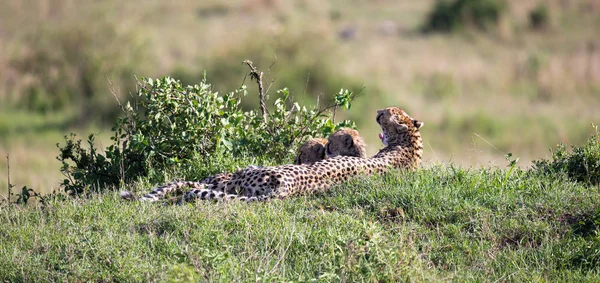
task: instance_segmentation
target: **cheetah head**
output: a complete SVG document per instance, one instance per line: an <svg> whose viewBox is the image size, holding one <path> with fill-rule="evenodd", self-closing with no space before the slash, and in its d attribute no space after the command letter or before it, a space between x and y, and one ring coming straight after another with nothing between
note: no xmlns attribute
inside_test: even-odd
<svg viewBox="0 0 600 283"><path fill-rule="evenodd" d="M365 143L363 139L356 130L348 128L342 128L337 131L329 136L328 141L325 152L328 158L339 156L352 156L357 157L366 158L366 147Z"/></svg>
<svg viewBox="0 0 600 283"><path fill-rule="evenodd" d="M299 165L300 164L311 164L326 158L325 151L325 146L327 142L327 139L321 138L313 138L308 141L299 148L298 153L295 159L294 163Z"/></svg>
<svg viewBox="0 0 600 283"><path fill-rule="evenodd" d="M377 112L376 120L383 132L379 134L379 136L385 146L392 145L398 145L408 140L413 134L417 133L424 123L411 117L402 109L395 107L389 107L378 111Z"/></svg>

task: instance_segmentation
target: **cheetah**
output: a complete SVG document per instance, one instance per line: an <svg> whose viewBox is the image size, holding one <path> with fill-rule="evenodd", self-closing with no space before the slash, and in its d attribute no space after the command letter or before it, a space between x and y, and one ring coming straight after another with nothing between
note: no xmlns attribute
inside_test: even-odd
<svg viewBox="0 0 600 283"><path fill-rule="evenodd" d="M328 139L320 138L312 138L300 147L294 163L298 165L301 164L312 164L326 158L332 158L338 156L352 156L366 158L366 145L363 139L356 130L348 128L342 128L330 135Z"/></svg>
<svg viewBox="0 0 600 283"><path fill-rule="evenodd" d="M311 164L326 158L325 152L325 148L328 140L324 138L312 138L302 145L299 149L293 164L301 165L299 164Z"/></svg>
<svg viewBox="0 0 600 283"><path fill-rule="evenodd" d="M328 157L343 156L353 156L364 157L366 150L364 142L362 138L355 129L342 128L330 136L329 139L319 138L313 138L308 141L299 148L298 153L295 159L295 164L301 165L303 164L308 165L324 159ZM185 181L177 182L173 182L155 189L151 194L163 190L163 188L179 184L179 187L188 186L191 188L199 188L203 184L210 185L215 190L222 191L225 184L231 179L242 175L251 170L260 168L263 166L251 165L242 169L237 169L235 173L226 172L207 177L198 182L191 182ZM132 192L126 191L122 191L121 198L128 200L132 200L136 198ZM182 203L186 199L174 198L169 201L172 203Z"/></svg>
<svg viewBox="0 0 600 283"><path fill-rule="evenodd" d="M197 198L205 200L229 200L234 199L249 202L276 198L280 199L292 196L326 190L333 185L341 183L360 174L370 175L382 173L393 169L414 170L418 168L421 162L423 150L423 145L420 130L424 123L411 117L402 109L395 107L389 107L377 111L376 121L382 129L380 137L385 147L371 158L365 158L346 156L341 156L322 160L310 165L300 165L292 164L251 169L219 184L208 184L196 182L174 182L156 189L139 199L143 201L155 201L168 192L183 186L191 187L190 191L185 195L189 198Z"/></svg>
<svg viewBox="0 0 600 283"><path fill-rule="evenodd" d="M338 156L351 156L363 158L366 158L366 145L363 139L356 130L348 128L342 128L329 136L325 151L326 158L332 158Z"/></svg>

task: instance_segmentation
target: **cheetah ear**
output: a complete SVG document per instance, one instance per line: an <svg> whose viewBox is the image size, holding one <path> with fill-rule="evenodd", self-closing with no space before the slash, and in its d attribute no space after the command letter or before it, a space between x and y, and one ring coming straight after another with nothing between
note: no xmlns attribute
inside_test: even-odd
<svg viewBox="0 0 600 283"><path fill-rule="evenodd" d="M416 128L419 129L424 125L424 122L414 119L413 118L413 123Z"/></svg>
<svg viewBox="0 0 600 283"><path fill-rule="evenodd" d="M345 138L345 144L346 148L350 148L352 147L354 142L352 138L353 137L347 136Z"/></svg>

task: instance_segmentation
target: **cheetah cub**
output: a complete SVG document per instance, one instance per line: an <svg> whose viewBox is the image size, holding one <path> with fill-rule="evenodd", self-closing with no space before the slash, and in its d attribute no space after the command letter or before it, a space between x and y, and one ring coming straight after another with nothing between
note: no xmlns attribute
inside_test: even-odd
<svg viewBox="0 0 600 283"><path fill-rule="evenodd" d="M329 136L328 141L326 148L325 153L328 158L331 158L339 156L350 156L355 157L366 158L366 145L363 139L356 130L348 128L342 128Z"/></svg>
<svg viewBox="0 0 600 283"><path fill-rule="evenodd" d="M302 164L311 164L324 159L339 156L350 156L366 158L366 146L364 141L357 131L349 128L343 128L330 135L328 139L320 138L312 138L300 147L294 163L299 165Z"/></svg>

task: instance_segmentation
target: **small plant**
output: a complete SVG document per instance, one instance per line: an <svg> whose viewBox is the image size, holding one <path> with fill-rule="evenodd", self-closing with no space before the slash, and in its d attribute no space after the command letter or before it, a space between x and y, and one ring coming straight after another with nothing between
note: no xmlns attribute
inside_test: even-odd
<svg viewBox="0 0 600 283"><path fill-rule="evenodd" d="M497 25L502 15L506 10L506 3L502 0L456 0L451 2L438 0L426 19L426 21L423 26L423 31L428 32L453 32L468 27L474 27L481 30L484 30Z"/></svg>
<svg viewBox="0 0 600 283"><path fill-rule="evenodd" d="M545 159L534 161L534 170L547 174L563 174L574 180L581 182L585 182L594 185L600 185L600 132L597 126L594 126L595 131L587 143L580 147L573 147L570 153L564 144L560 144L556 149L552 150L552 160L545 160Z"/></svg>
<svg viewBox="0 0 600 283"><path fill-rule="evenodd" d="M341 91L333 104L325 108L307 107L292 101L288 89L278 90L280 97L273 104L274 111L265 115L252 111L243 111L240 106L242 97L247 95L246 87L223 95L213 91L205 76L200 85L184 86L178 81L167 77L158 80L144 79L138 85L139 104L135 108L129 104L121 108L126 115L118 120L113 128L112 144L104 150L98 149L93 135L89 135L86 148L72 135L66 138L66 145L59 146L60 154L57 158L62 164L62 172L66 177L62 184L67 193L80 194L87 190L98 191L117 186L123 182L128 182L142 176L158 176L167 169L185 169L192 164L211 163L212 158L250 156L273 163L279 163L291 160L298 145L310 137L324 137L341 127L355 127L352 121L333 122L326 113L330 108L341 106L350 108L354 95L347 91Z"/></svg>

